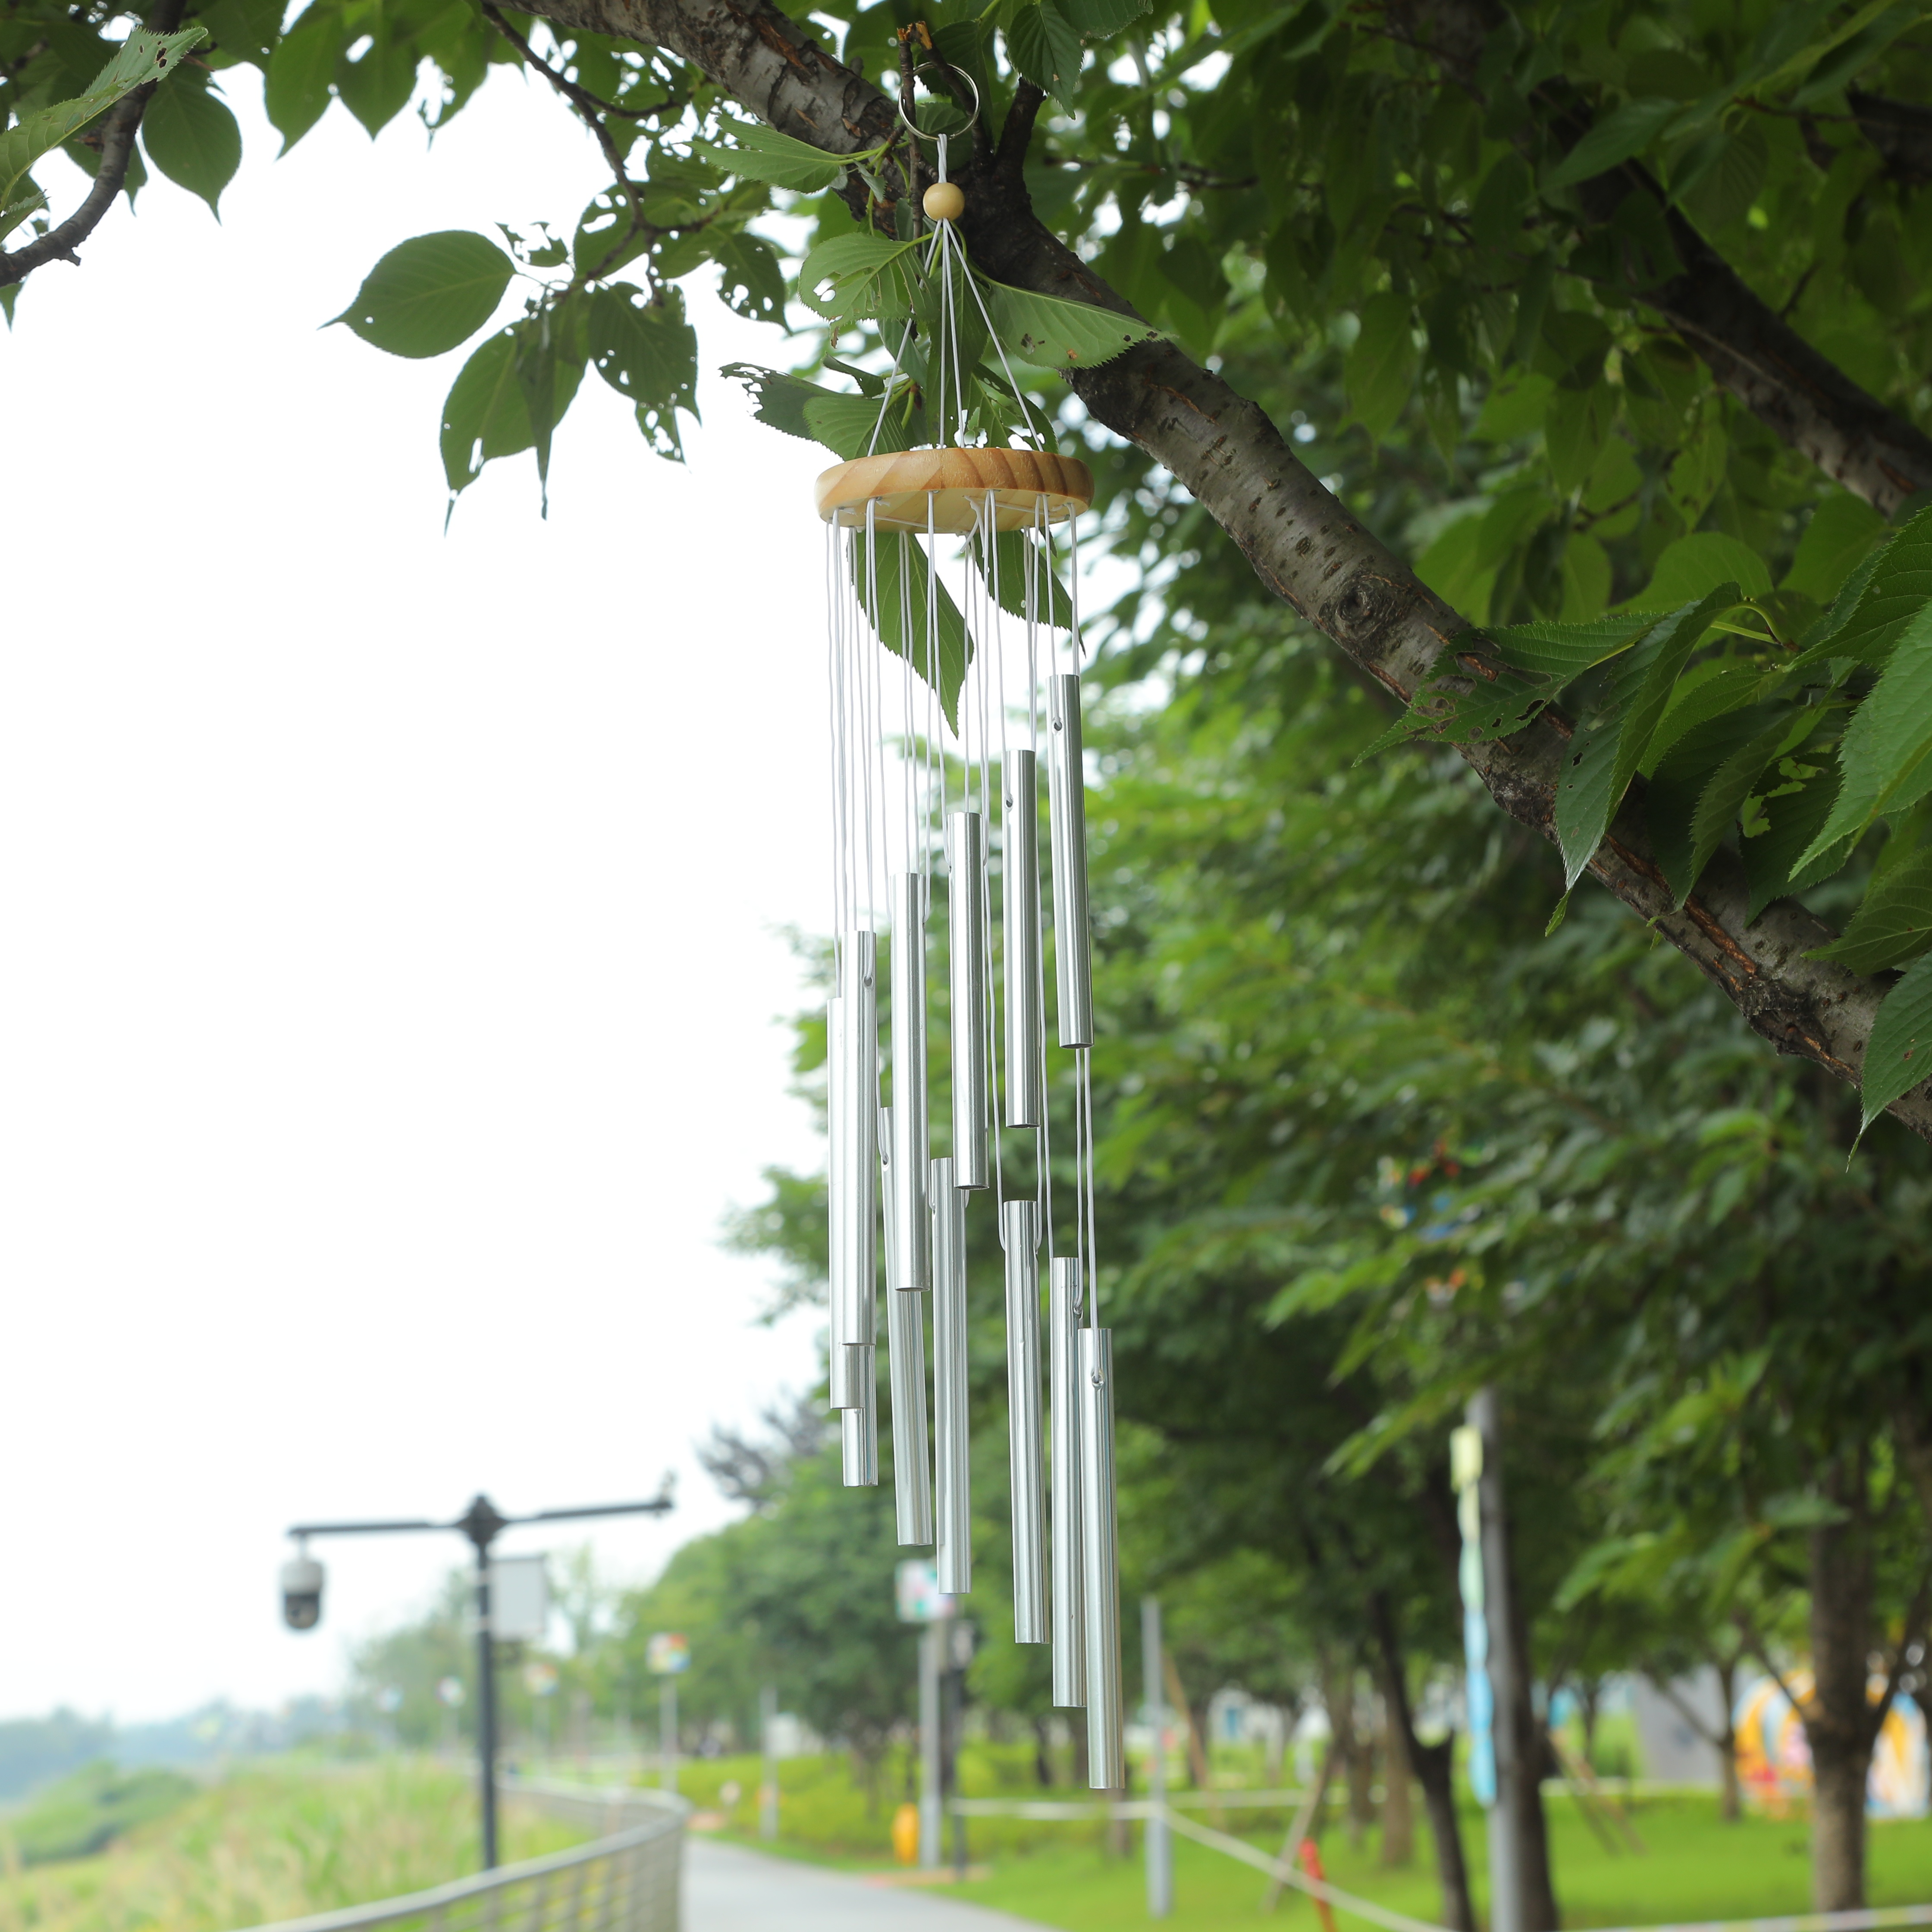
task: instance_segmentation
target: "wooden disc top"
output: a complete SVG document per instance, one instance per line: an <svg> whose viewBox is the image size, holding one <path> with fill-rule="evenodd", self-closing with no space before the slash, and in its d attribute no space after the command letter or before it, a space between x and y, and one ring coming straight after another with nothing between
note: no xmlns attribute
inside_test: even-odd
<svg viewBox="0 0 1932 1932"><path fill-rule="evenodd" d="M990 499L996 528L1005 531L1033 526L1042 514L1048 524L1061 523L1090 507L1094 494L1091 472L1083 462L1023 448L922 448L863 458L841 464L822 472L815 483L815 501L822 520L848 527L866 527L869 503L874 529L964 533L976 528Z"/></svg>

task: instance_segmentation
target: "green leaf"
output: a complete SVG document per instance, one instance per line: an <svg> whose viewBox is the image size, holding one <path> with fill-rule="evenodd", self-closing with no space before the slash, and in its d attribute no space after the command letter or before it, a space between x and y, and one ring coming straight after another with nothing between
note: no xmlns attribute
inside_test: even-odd
<svg viewBox="0 0 1932 1932"><path fill-rule="evenodd" d="M1071 110L1082 57L1081 34L1056 0L1035 0L1035 4L1018 9L1005 28L1008 52L1017 70Z"/></svg>
<svg viewBox="0 0 1932 1932"><path fill-rule="evenodd" d="M1390 290L1371 297L1360 309L1360 332L1348 352L1343 383L1354 412L1373 440L1379 443L1388 436L1413 390L1417 357L1412 332L1413 310L1408 298Z"/></svg>
<svg viewBox="0 0 1932 1932"><path fill-rule="evenodd" d="M1817 504L1799 542L1792 564L1780 587L1796 590L1822 604L1832 600L1853 568L1886 534L1886 519L1862 499L1844 490L1836 490Z"/></svg>
<svg viewBox="0 0 1932 1932"><path fill-rule="evenodd" d="M1643 98L1625 102L1597 122L1544 181L1545 191L1556 190L1600 175L1641 152L1683 110L1680 103L1669 99Z"/></svg>
<svg viewBox="0 0 1932 1932"><path fill-rule="evenodd" d="M900 656L924 679L928 662L928 594L930 578L925 554L904 533L881 533L876 540L874 571L865 570L860 551L864 534L854 530L850 538L854 548L853 577L874 628L886 647ZM957 729L958 698L968 661L969 646L964 622L944 582L938 584L937 655L940 700L949 722Z"/></svg>
<svg viewBox="0 0 1932 1932"><path fill-rule="evenodd" d="M568 352L577 316L560 304L547 305L512 328L512 362L516 382L524 399L536 460L540 487L540 514L548 517L548 473L554 431L574 395L577 381L566 379L565 370L575 365L580 372L580 357Z"/></svg>
<svg viewBox="0 0 1932 1932"><path fill-rule="evenodd" d="M1759 776L1794 727L1792 707L1760 704L1708 719L1686 734L1660 763L1650 782L1646 808L1654 852L1678 906L1688 897L1702 872Z"/></svg>
<svg viewBox="0 0 1932 1932"><path fill-rule="evenodd" d="M1639 770L1647 776L1652 774L1680 740L1690 731L1718 717L1761 700L1779 676L1754 664L1717 659L1680 678L1670 694L1666 710L1640 761Z"/></svg>
<svg viewBox="0 0 1932 1932"><path fill-rule="evenodd" d="M1819 632L1807 635L1804 650L1791 668L1795 672L1832 658L1848 658L1875 668L1884 666L1907 627L1932 600L1932 508L1920 511L1854 572Z"/></svg>
<svg viewBox="0 0 1932 1932"><path fill-rule="evenodd" d="M784 274L775 248L763 238L742 231L718 238L711 244L710 254L722 270L717 289L719 298L735 313L755 321L783 322L786 292Z"/></svg>
<svg viewBox="0 0 1932 1932"><path fill-rule="evenodd" d="M605 381L636 406L639 425L658 454L681 460L682 446L677 411L698 417L695 396L697 342L695 333L685 318L681 292L674 287L662 292L654 303L631 284L620 284L594 291L590 298L588 338L590 358Z"/></svg>
<svg viewBox="0 0 1932 1932"><path fill-rule="evenodd" d="M1855 972L1865 975L1898 965L1932 947L1932 849L1922 848L1876 879L1841 938L1807 956L1840 963Z"/></svg>
<svg viewBox="0 0 1932 1932"><path fill-rule="evenodd" d="M387 12L376 14L369 46L358 58L339 58L334 74L338 95L373 138L406 106L414 91L420 61L413 40L393 32Z"/></svg>
<svg viewBox="0 0 1932 1932"><path fill-rule="evenodd" d="M922 241L894 242L868 232L838 235L815 247L803 262L799 274L799 292L808 307L826 320L843 323L862 318L903 317L909 314L916 300L920 274L912 257L927 244Z"/></svg>
<svg viewBox="0 0 1932 1932"><path fill-rule="evenodd" d="M1746 597L1768 594L1773 587L1769 571L1760 554L1734 537L1717 532L1698 532L1675 540L1660 553L1652 580L1642 595L1641 603L1652 608L1669 608L1703 598L1721 585L1732 586L1733 592Z"/></svg>
<svg viewBox="0 0 1932 1932"><path fill-rule="evenodd" d="M722 171L742 180L758 181L794 191L815 194L832 187L845 172L844 160L762 124L734 121L725 124L724 130L732 138L730 146L712 141L695 141L692 146Z"/></svg>
<svg viewBox="0 0 1932 1932"><path fill-rule="evenodd" d="M1888 994L1878 1010L1865 1053L1861 1082L1862 1114L1861 1134L1890 1105L1932 1072L1932 956L1918 959Z"/></svg>
<svg viewBox="0 0 1932 1932"><path fill-rule="evenodd" d="M337 63L350 40L340 8L320 0L310 8L277 44L268 63L263 94L268 118L283 137L282 154L286 154L323 116L332 97Z"/></svg>
<svg viewBox="0 0 1932 1932"><path fill-rule="evenodd" d="M1750 896L1746 923L1752 923L1774 898L1802 891L1836 869L1845 855L1842 850L1827 854L1824 860L1801 872L1796 863L1823 824L1836 792L1836 772L1828 770L1776 795L1766 796L1764 829L1743 840L1742 853Z"/></svg>
<svg viewBox="0 0 1932 1932"><path fill-rule="evenodd" d="M527 410L515 375L516 331L506 328L490 336L470 356L459 373L444 404L440 442L446 478L453 497L474 482L488 460L518 453L531 446L532 438Z"/></svg>
<svg viewBox="0 0 1932 1932"><path fill-rule="evenodd" d="M1070 22L1083 40L1110 39L1150 10L1152 0L1060 0L1060 6Z"/></svg>
<svg viewBox="0 0 1932 1932"><path fill-rule="evenodd" d="M844 460L910 448L926 440L926 414L918 406L913 384L896 384L891 404L882 412L879 398L824 392L805 399L802 412L808 434Z"/></svg>
<svg viewBox="0 0 1932 1932"><path fill-rule="evenodd" d="M161 174L206 200L218 218L218 196L239 167L243 144L238 124L230 109L208 88L180 82L157 92L143 114L140 135L148 160Z"/></svg>
<svg viewBox="0 0 1932 1932"><path fill-rule="evenodd" d="M182 52L202 38L206 29L195 26L164 35L136 28L84 93L26 116L0 135L0 207L12 210L22 201L38 196L30 184L22 187L29 171L40 158L74 136L126 94L151 82L160 82L172 74Z"/></svg>
<svg viewBox="0 0 1932 1932"><path fill-rule="evenodd" d="M1799 862L1808 863L1840 838L1856 837L1882 814L1896 815L1932 791L1932 605L1926 605L1906 622L1886 668L1846 727L1840 748L1840 789L1825 825Z"/></svg>
<svg viewBox="0 0 1932 1932"><path fill-rule="evenodd" d="M1161 339L1162 332L1138 320L1109 309L1023 290L975 275L995 334L1009 355L1044 367L1090 367L1105 363L1132 347Z"/></svg>
<svg viewBox="0 0 1932 1932"><path fill-rule="evenodd" d="M806 418L805 406L812 399L836 394L794 374L743 362L724 366L719 372L725 379L742 383L752 398L754 419L783 433L808 441L819 440Z"/></svg>
<svg viewBox="0 0 1932 1932"><path fill-rule="evenodd" d="M1662 718L1675 681L1712 620L1735 601L1736 586L1727 584L1697 603L1686 605L1655 622L1617 665L1607 704L1592 728L1578 730L1558 782L1554 818L1565 868L1565 890L1573 886L1593 856L1640 764Z"/></svg>
<svg viewBox="0 0 1932 1932"><path fill-rule="evenodd" d="M362 338L392 354L417 359L440 355L458 346L485 324L500 301L514 268L509 256L487 238L471 231L441 231L411 238L386 253L370 272L350 306L328 324L345 322Z"/></svg>
<svg viewBox="0 0 1932 1932"><path fill-rule="evenodd" d="M1495 645L1504 662L1518 669L1564 684L1619 652L1658 620L1658 612L1628 612L1571 623L1540 619L1516 626L1490 628L1480 633ZM1471 631L1458 638L1458 644L1480 634Z"/></svg>

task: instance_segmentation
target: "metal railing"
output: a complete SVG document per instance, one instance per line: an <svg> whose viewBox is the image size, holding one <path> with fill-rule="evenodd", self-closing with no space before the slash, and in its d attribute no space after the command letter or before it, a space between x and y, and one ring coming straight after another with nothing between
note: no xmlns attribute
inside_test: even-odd
<svg viewBox="0 0 1932 1932"><path fill-rule="evenodd" d="M252 1929L254 1932L367 1932L374 1928L416 1928L416 1932L680 1932L682 1831L690 1807L667 1793L505 1781L502 1790L551 1812L602 1828L604 1835L570 1850L504 1867L423 1892Z"/></svg>

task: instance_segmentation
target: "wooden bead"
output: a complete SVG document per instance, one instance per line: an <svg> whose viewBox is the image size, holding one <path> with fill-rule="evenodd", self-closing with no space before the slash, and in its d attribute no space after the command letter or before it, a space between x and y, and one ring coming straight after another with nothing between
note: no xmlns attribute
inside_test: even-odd
<svg viewBox="0 0 1932 1932"><path fill-rule="evenodd" d="M927 217L934 220L950 222L958 218L965 207L963 194L956 184L947 182L935 183L926 189L922 197L922 207Z"/></svg>

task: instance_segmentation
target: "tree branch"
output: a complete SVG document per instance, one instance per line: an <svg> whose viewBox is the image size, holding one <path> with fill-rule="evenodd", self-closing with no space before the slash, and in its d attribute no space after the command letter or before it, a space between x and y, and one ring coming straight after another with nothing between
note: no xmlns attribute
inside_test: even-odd
<svg viewBox="0 0 1932 1932"><path fill-rule="evenodd" d="M78 247L91 236L120 194L134 152L135 136L146 105L160 82L151 82L131 92L110 109L100 123L100 161L88 194L71 215L36 240L11 253L0 250L0 287L18 284L38 268L58 259L79 266ZM185 0L160 0L146 22L154 32L169 34L179 28Z"/></svg>
<svg viewBox="0 0 1932 1932"><path fill-rule="evenodd" d="M1165 340L1130 350L1099 368L1069 373L1067 379L1094 418L1169 470L1234 539L1264 583L1385 688L1406 701L1466 623L1353 518L1298 459L1279 430L1257 406ZM1589 869L1599 882L1694 962L1778 1050L1810 1059L1846 1081L1857 1080L1874 1018L1888 985L1804 956L1834 935L1795 902L1778 902L1748 925L1748 895L1741 860L1720 851L1680 908L1651 850L1640 783L1624 802ZM834 58L767 0L538 0L534 10L566 27L646 40L686 60L770 125L836 154L882 146L896 124L886 96ZM974 261L987 274L1010 284L1131 314L1131 306L1035 218L1023 187L975 158L958 176L967 202L960 224ZM1554 842L1553 803L1570 728L1549 712L1514 738L1460 748L1496 801L1509 815ZM1922 1084L1890 1110L1920 1136L1932 1140L1932 1098Z"/></svg>
<svg viewBox="0 0 1932 1932"><path fill-rule="evenodd" d="M1607 224L1632 192L1649 196L1666 220L1677 263L1654 265L1653 278L1640 278L1633 293L1665 317L1710 370L1714 379L1789 445L1888 517L1916 492L1932 488L1932 438L1860 387L1800 336L1750 289L1678 209L1670 206L1647 170L1629 162L1580 185L1580 200L1588 226ZM1389 15L1401 38L1435 60L1447 77L1480 102L1486 98L1477 79L1485 40L1501 19L1492 0L1406 0ZM1548 82L1535 92L1552 130L1567 150L1588 131L1592 119L1582 108L1554 97ZM1903 111L1932 128L1932 117L1920 109Z"/></svg>

